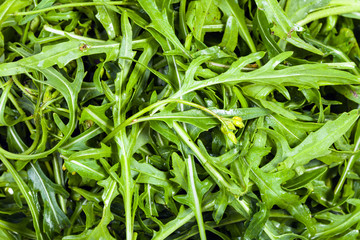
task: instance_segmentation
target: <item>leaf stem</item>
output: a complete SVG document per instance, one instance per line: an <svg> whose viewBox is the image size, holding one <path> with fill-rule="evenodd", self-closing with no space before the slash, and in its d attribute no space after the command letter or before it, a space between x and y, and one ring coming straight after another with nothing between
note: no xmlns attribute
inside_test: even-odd
<svg viewBox="0 0 360 240"><path fill-rule="evenodd" d="M101 141L104 143L108 142L111 139L116 135L119 131L127 126L137 122L137 118L150 111L155 108L163 106L169 103L175 102L197 108L206 112L218 119L225 127L227 125L226 124L223 118L207 108L198 104L183 100L179 99L167 99L165 100L159 101L141 110L127 119L119 125L109 134Z"/></svg>
<svg viewBox="0 0 360 240"><path fill-rule="evenodd" d="M174 220L165 225L165 227L160 228L160 231L154 236L153 240L161 240L165 239L179 228L188 222L194 217L195 217L195 212L190 208L189 208L185 210L184 211L181 218L177 219ZM215 203L215 201L211 201L203 206L203 212L209 211L214 207ZM177 221L175 225L173 221Z"/></svg>
<svg viewBox="0 0 360 240"><path fill-rule="evenodd" d="M59 161L62 159L58 158L58 154L55 154L54 152L53 156L53 160L52 158L53 165L54 179L56 183L63 187L65 187L64 185L64 181L62 172L62 168ZM61 208L65 214L67 213L66 200L61 194L58 194L58 198Z"/></svg>
<svg viewBox="0 0 360 240"><path fill-rule="evenodd" d="M202 214L202 209L200 196L198 194L199 189L197 189L195 179L197 177L194 163L192 155L188 155L186 159L187 172L189 184L188 182L188 190L192 192L191 193L193 200L195 216L197 221L199 231L201 240L206 240L206 236L205 227Z"/></svg>
<svg viewBox="0 0 360 240"><path fill-rule="evenodd" d="M347 178L348 173L352 168L354 164L360 157L360 153L354 153L350 158L348 162L345 165L345 167L337 184L334 190L334 202L339 198L341 190ZM360 135L359 135L356 141L355 147L354 148L354 152L355 152L359 149L360 145Z"/></svg>
<svg viewBox="0 0 360 240"><path fill-rule="evenodd" d="M305 18L301 20L296 23L299 26L303 26L313 21L323 18L335 15L339 15L353 12L357 12L360 11L360 4L351 4L353 5L335 7L324 9L308 14Z"/></svg>

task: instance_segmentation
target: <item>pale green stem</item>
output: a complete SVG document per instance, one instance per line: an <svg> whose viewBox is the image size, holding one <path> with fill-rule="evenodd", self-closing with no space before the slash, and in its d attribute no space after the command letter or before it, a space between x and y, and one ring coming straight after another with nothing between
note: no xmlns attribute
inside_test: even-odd
<svg viewBox="0 0 360 240"><path fill-rule="evenodd" d="M335 15L339 15L353 12L357 12L360 11L360 4L352 4L354 5L342 6L329 8L320 10L309 14L303 19L296 23L296 25L301 26L303 26L313 21L323 18Z"/></svg>
<svg viewBox="0 0 360 240"><path fill-rule="evenodd" d="M176 224L171 225L170 227L163 231L161 231L161 234L152 239L155 240L159 240L168 239L166 238L178 229L178 228L182 226L188 222L194 217L195 217L195 212L190 208L189 208L185 210L186 212L187 213L183 215L186 216L182 218L177 221ZM214 207L215 203L215 201L211 201L211 202L203 206L203 212L209 211Z"/></svg>
<svg viewBox="0 0 360 240"><path fill-rule="evenodd" d="M54 178L56 183L64 187L64 181L62 173L62 166L60 166L59 160L57 156L57 154L53 154L53 160L52 158L53 166ZM66 200L61 194L58 194L58 198L61 208L65 214L67 213Z"/></svg>
<svg viewBox="0 0 360 240"><path fill-rule="evenodd" d="M119 131L127 126L137 122L137 118L150 111L155 108L160 107L172 102L176 102L182 104L191 106L202 110L208 113L216 118L225 126L227 126L223 118L207 108L197 104L183 100L177 99L167 99L155 103L141 110L127 119L119 125L109 134L101 141L104 143L108 142L111 139L116 135Z"/></svg>
<svg viewBox="0 0 360 240"><path fill-rule="evenodd" d="M196 187L195 179L196 175L195 170L195 166L193 163L193 157L189 154L186 159L187 166L188 184L188 191L192 192L194 208L195 216L198 224L198 228L200 235L201 240L206 240L206 236L205 227L202 214L202 209L200 196L198 195L198 191Z"/></svg>
<svg viewBox="0 0 360 240"><path fill-rule="evenodd" d="M348 173L352 168L355 162L359 159L360 155L358 152L358 154L354 153L346 164L342 174L334 190L334 200L335 202L338 198L340 194L342 188L347 178ZM359 137L356 142L354 149L354 152L355 152L359 149L360 145L360 137Z"/></svg>

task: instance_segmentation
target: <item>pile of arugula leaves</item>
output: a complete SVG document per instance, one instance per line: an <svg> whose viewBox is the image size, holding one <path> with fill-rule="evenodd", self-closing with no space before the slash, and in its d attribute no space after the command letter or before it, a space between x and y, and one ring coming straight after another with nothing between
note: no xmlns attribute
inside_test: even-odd
<svg viewBox="0 0 360 240"><path fill-rule="evenodd" d="M360 103L360 51L357 39L360 35L360 0L136 0L120 1L98 0L0 0L0 239L61 239L65 240L156 239L359 239L360 217L360 127L358 107Z"/></svg>

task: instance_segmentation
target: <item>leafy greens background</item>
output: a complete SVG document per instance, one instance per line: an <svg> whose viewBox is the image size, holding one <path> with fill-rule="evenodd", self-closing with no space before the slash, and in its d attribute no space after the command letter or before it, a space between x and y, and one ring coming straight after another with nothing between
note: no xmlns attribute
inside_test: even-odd
<svg viewBox="0 0 360 240"><path fill-rule="evenodd" d="M356 0L138 0L121 1L99 0L89 1L73 0L2 0L0 7L0 166L0 238L8 239L226 239L359 239L360 213L360 129L358 107L360 103L359 75L360 51L357 40L360 36L359 19L360 1Z"/></svg>

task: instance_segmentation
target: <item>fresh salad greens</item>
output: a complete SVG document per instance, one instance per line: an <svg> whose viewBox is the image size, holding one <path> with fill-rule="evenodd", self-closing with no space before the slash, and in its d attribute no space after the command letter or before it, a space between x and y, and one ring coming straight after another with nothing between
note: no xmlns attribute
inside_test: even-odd
<svg viewBox="0 0 360 240"><path fill-rule="evenodd" d="M61 239L65 240L160 239L272 239L360 239L360 123L359 119L360 89L360 47L360 0L133 0L121 1L99 0L0 0L0 239Z"/></svg>

